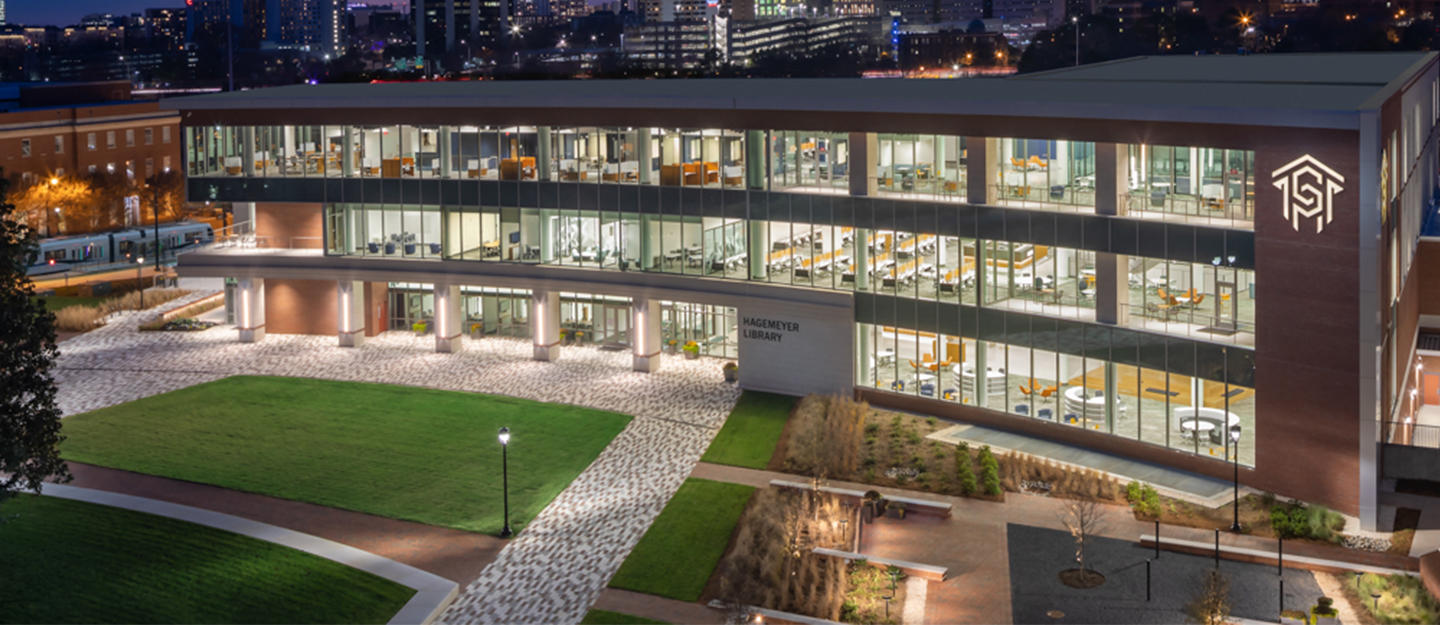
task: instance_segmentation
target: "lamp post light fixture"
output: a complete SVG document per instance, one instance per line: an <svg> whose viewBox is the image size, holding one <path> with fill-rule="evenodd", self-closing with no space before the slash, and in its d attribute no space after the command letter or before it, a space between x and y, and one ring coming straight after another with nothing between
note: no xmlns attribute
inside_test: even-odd
<svg viewBox="0 0 1440 625"><path fill-rule="evenodd" d="M885 602L885 615L888 622L889 619L889 608L890 602L894 599L893 595L886 595L882 597Z"/></svg>
<svg viewBox="0 0 1440 625"><path fill-rule="evenodd" d="M502 538L507 538L513 535L509 522L508 513L508 443L510 439L510 432L508 427L500 428L498 437L502 447L502 488L504 519L504 526L499 536Z"/></svg>
<svg viewBox="0 0 1440 625"><path fill-rule="evenodd" d="M1241 427L1238 423L1230 426L1229 431L1229 435L1233 456L1232 464L1234 468L1234 492L1233 511L1234 515L1231 531L1238 533L1241 529L1238 519L1238 445L1241 435Z"/></svg>
<svg viewBox="0 0 1440 625"><path fill-rule="evenodd" d="M143 295L144 289L142 273L144 265L144 256L136 256L137 277L137 281L139 288L139 301L137 310L143 310Z"/></svg>
<svg viewBox="0 0 1440 625"><path fill-rule="evenodd" d="M1075 40L1075 65L1077 68L1080 64L1080 32L1078 24L1078 16L1072 16L1072 25L1074 26L1075 34L1074 32Z"/></svg>

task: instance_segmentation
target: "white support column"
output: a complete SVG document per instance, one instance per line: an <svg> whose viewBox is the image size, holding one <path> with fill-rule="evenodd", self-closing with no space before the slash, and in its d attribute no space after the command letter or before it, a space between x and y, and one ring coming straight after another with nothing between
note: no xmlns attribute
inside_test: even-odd
<svg viewBox="0 0 1440 625"><path fill-rule="evenodd" d="M439 130L437 143L438 145L440 172L435 176L449 178L452 174L454 169L454 165L452 161L452 147L454 135L454 127L450 126L441 126Z"/></svg>
<svg viewBox="0 0 1440 625"><path fill-rule="evenodd" d="M255 168L255 131L253 126L246 126L242 128L242 142L241 151L243 160L242 163L242 170L245 176L252 177L256 175Z"/></svg>
<svg viewBox="0 0 1440 625"><path fill-rule="evenodd" d="M537 290L532 292L531 322L533 330L534 359L542 361L556 361L560 354L560 311L559 294Z"/></svg>
<svg viewBox="0 0 1440 625"><path fill-rule="evenodd" d="M537 178L540 181L547 181L552 180L551 163L552 159L551 150L551 127L547 126L539 126L537 129L537 156L536 160Z"/></svg>
<svg viewBox="0 0 1440 625"><path fill-rule="evenodd" d="M438 284L434 284L435 326L436 353L457 353L463 350L462 334L463 310L459 286Z"/></svg>
<svg viewBox="0 0 1440 625"><path fill-rule="evenodd" d="M342 280L338 282L337 312L339 347L358 347L363 344L365 336L366 320L364 305L364 282Z"/></svg>
<svg viewBox="0 0 1440 625"><path fill-rule="evenodd" d="M237 328L239 332L239 340L243 343L251 343L258 342L264 338L265 328L264 278L239 278L237 282L237 295L239 299L239 308L237 312Z"/></svg>
<svg viewBox="0 0 1440 625"><path fill-rule="evenodd" d="M769 225L767 221L753 220L747 221L749 232L749 248L747 256L750 270L750 277L755 280L764 280L768 274L768 267L767 262L770 251Z"/></svg>
<svg viewBox="0 0 1440 625"><path fill-rule="evenodd" d="M637 129L637 149L639 165L638 184L652 184L652 131L649 127Z"/></svg>
<svg viewBox="0 0 1440 625"><path fill-rule="evenodd" d="M342 126L341 155L342 175L347 177L356 175L355 154L356 148L354 138L354 131L352 126Z"/></svg>
<svg viewBox="0 0 1440 625"><path fill-rule="evenodd" d="M652 374L659 369L662 361L661 321L660 305L658 300L636 298L632 304L632 342L633 370Z"/></svg>
<svg viewBox="0 0 1440 625"><path fill-rule="evenodd" d="M857 291L868 291L870 287L869 275L870 251L868 242L873 230L866 228L856 228L853 249L854 283Z"/></svg>

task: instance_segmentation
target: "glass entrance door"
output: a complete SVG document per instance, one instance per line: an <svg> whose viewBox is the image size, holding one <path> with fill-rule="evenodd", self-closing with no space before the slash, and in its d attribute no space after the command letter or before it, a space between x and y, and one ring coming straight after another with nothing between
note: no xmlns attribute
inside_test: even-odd
<svg viewBox="0 0 1440 625"><path fill-rule="evenodd" d="M604 305L603 310L603 328L604 336L600 339L605 347L620 348L627 348L631 345L630 332L630 310L629 306L613 305Z"/></svg>

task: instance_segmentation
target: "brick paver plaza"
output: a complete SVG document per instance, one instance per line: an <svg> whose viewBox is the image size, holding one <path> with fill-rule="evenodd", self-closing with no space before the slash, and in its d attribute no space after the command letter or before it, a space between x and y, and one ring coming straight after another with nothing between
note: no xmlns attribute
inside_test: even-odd
<svg viewBox="0 0 1440 625"><path fill-rule="evenodd" d="M606 352L591 348L568 348L557 363L532 361L530 341L488 338L468 341L460 354L434 354L434 338L390 331L354 349L337 347L336 337L273 335L256 344L241 344L229 325L202 332L137 332L134 328L151 314L121 313L105 327L63 342L56 370L60 409L71 415L235 375L274 375L410 385L457 391L481 392L616 411L637 417L586 470L503 551L443 617L447 623L577 623L698 460L740 394L738 388L723 383L717 360L668 358L659 373L633 373L630 352Z"/></svg>

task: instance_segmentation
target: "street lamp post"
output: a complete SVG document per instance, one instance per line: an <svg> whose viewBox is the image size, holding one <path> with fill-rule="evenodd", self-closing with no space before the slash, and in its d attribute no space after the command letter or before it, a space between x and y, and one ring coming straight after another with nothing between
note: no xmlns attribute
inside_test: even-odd
<svg viewBox="0 0 1440 625"><path fill-rule="evenodd" d="M509 427L502 427L499 431L499 440L502 446L502 484L504 519L504 526L500 534L500 538L507 538L513 535L509 522L508 513L508 443L510 438Z"/></svg>
<svg viewBox="0 0 1440 625"><path fill-rule="evenodd" d="M1078 16L1072 17L1072 22L1075 31L1074 35L1075 39L1075 66L1078 67L1080 63L1080 32L1078 24Z"/></svg>
<svg viewBox="0 0 1440 625"><path fill-rule="evenodd" d="M1241 427L1238 423L1230 426L1229 431L1229 435L1233 456L1232 464L1234 468L1234 491L1233 512L1234 513L1231 531L1239 533L1241 529L1238 519L1238 444L1241 434Z"/></svg>
<svg viewBox="0 0 1440 625"><path fill-rule="evenodd" d="M137 281L139 288L139 301L137 310L143 310L143 293L144 289L142 273L144 265L144 256L137 256L136 260L137 274Z"/></svg>

